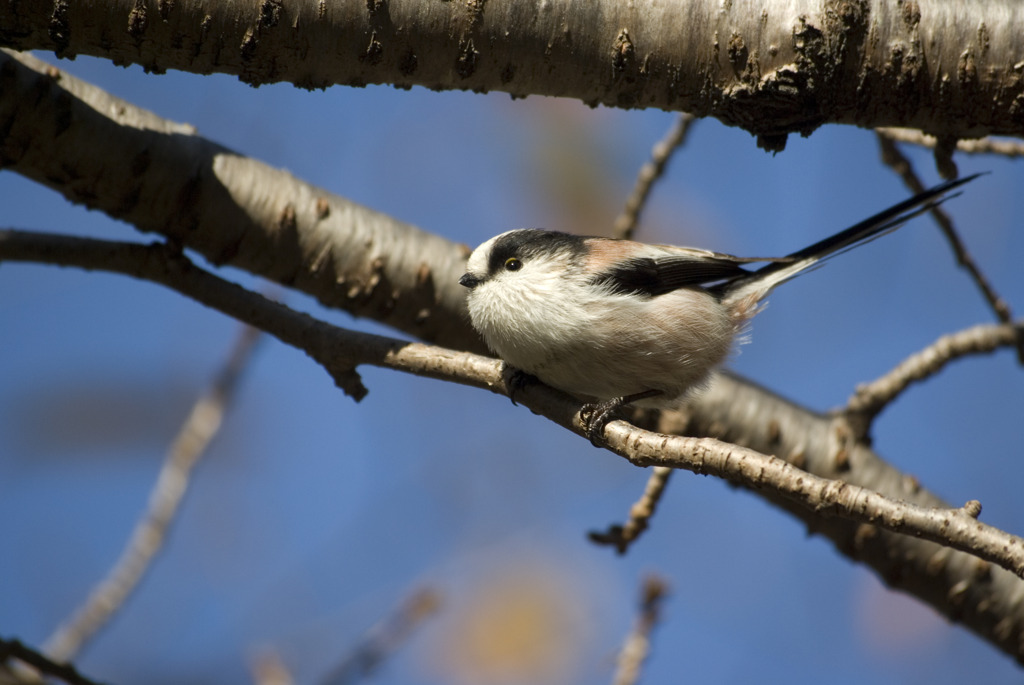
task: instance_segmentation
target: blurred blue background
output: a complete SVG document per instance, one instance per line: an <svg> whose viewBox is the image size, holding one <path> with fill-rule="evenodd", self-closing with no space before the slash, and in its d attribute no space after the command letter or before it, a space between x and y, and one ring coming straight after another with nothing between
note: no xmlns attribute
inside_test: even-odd
<svg viewBox="0 0 1024 685"><path fill-rule="evenodd" d="M854 566L790 517L714 479L678 473L648 534L623 558L587 542L585 532L624 519L647 474L495 395L376 369L362 371L371 395L357 406L304 354L266 338L212 449L198 468L171 537L138 592L76 661L85 674L114 683L252 683L252 664L274 653L301 684L319 682L369 630L420 587L440 592L442 605L374 675L376 683L608 683L618 648L633 622L639 583L648 572L663 575L672 588L642 683L819 683L900 683L1019 682L1021 673L1010 659ZM40 645L112 565L143 509L168 444L234 343L239 324L162 288L112 275L5 262L0 269L0 634ZM194 124L202 135L368 206L471 246L503 230L526 225L604 233L616 217L641 165L676 116L665 112L590 109L575 101L371 87L308 92L282 85L254 89L226 76L152 75L81 57L59 67L167 118ZM730 367L809 407L824 410L844 403L857 383L873 379L940 335L994 319L933 224L922 219L779 289ZM654 193L637 237L742 254L785 254L907 196L900 180L880 164L872 132L828 126L773 157L757 149L747 132L700 120ZM954 504L979 498L985 522L1024 533L1023 373L1011 351L962 361L905 395L880 418L875 433L877 451ZM1022 168L999 158L957 156L961 172L992 171L947 205L978 263L1012 307L1024 312ZM114 239L150 241L128 226L77 206L11 172L0 172L3 225ZM383 331L290 293L288 303L345 326ZM906 148L930 184L938 180L928 151Z"/></svg>

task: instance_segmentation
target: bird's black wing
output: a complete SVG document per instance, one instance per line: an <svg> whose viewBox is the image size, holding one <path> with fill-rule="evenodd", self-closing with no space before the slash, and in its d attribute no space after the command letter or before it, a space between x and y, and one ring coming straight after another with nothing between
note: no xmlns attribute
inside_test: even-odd
<svg viewBox="0 0 1024 685"><path fill-rule="evenodd" d="M603 285L618 293L657 296L682 288L703 286L751 274L741 265L753 261L766 261L761 259L743 259L717 253L693 250L692 253L667 256L634 258L620 262L615 266L597 275L594 279L595 284Z"/></svg>

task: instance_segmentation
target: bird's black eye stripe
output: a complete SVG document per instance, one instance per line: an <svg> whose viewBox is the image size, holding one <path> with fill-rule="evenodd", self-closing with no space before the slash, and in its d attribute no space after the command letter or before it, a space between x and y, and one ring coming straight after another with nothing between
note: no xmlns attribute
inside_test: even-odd
<svg viewBox="0 0 1024 685"><path fill-rule="evenodd" d="M567 252L571 254L581 253L583 249L583 238L572 235L535 229L519 229L501 236L493 245L488 262L488 273L492 274L505 270L515 271L533 258L549 256L554 254ZM516 267L509 268L510 260L515 260Z"/></svg>

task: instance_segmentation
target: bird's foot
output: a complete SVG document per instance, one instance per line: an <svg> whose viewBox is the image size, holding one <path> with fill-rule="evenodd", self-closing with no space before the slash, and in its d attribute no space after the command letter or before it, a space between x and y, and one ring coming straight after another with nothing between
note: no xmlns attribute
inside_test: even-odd
<svg viewBox="0 0 1024 685"><path fill-rule="evenodd" d="M607 444L603 435L605 427L612 419L616 411L624 405L624 397L617 397L601 403L589 403L582 406L580 412L580 417L583 424L586 436L595 447L603 447Z"/></svg>
<svg viewBox="0 0 1024 685"><path fill-rule="evenodd" d="M599 403L589 403L582 406L580 412L580 417L584 426L585 434L595 447L605 447L608 443L604 438L604 430L607 424L615 418L615 413L621 408L634 402L663 394L662 391L653 389L629 395L618 397Z"/></svg>

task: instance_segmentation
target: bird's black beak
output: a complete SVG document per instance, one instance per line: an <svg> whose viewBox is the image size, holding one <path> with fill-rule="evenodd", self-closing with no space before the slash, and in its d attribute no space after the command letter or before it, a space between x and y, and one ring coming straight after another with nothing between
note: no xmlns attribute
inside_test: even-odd
<svg viewBox="0 0 1024 685"><path fill-rule="evenodd" d="M476 287L482 280L475 276L469 273L466 273L460 277L459 284L467 288L472 289Z"/></svg>

